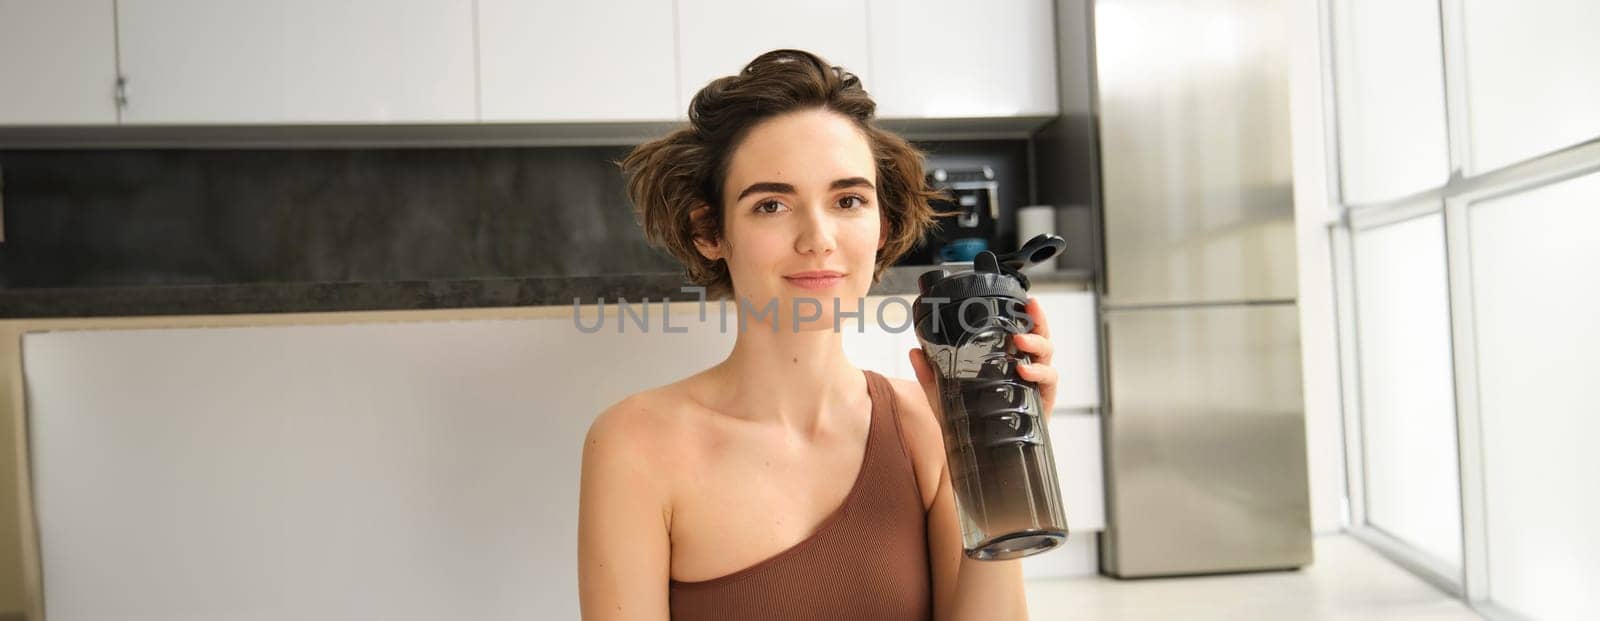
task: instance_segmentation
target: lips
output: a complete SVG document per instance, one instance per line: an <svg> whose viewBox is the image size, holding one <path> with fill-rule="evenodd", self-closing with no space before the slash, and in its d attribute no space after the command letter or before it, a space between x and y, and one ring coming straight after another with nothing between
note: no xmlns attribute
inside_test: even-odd
<svg viewBox="0 0 1600 621"><path fill-rule="evenodd" d="M837 277L842 277L844 274L840 272L831 270L814 270L810 271L800 272L786 275L785 278L814 278Z"/></svg>
<svg viewBox="0 0 1600 621"><path fill-rule="evenodd" d="M816 270L786 275L785 279L797 286L808 289L824 289L832 287L842 282L844 274L836 271L824 270Z"/></svg>

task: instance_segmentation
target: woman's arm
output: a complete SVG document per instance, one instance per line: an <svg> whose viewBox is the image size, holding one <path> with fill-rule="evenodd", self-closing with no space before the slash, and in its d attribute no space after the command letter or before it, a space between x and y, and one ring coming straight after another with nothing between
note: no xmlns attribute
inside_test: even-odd
<svg viewBox="0 0 1600 621"><path fill-rule="evenodd" d="M924 497L929 499L926 520L930 567L932 578L934 618L940 621L979 619L983 620L1014 621L1028 619L1019 561L974 561L965 556L942 435L933 407L928 404L922 387L913 385L904 389L906 432L918 456L919 470L937 473L932 489L924 491ZM925 372L919 361L913 361L920 374ZM920 350L912 350L913 356L921 356Z"/></svg>
<svg viewBox="0 0 1600 621"><path fill-rule="evenodd" d="M938 494L927 516L930 557L935 579L935 618L939 621L990 620L1023 621L1029 619L1020 560L994 561L973 560L965 555L948 470L941 472Z"/></svg>
<svg viewBox="0 0 1600 621"><path fill-rule="evenodd" d="M618 619L669 619L668 588L670 569L670 545L668 525L669 498L664 480L653 456L650 434L640 412L628 406L627 399L602 413L590 426L583 449L579 510L578 547L580 604L583 619L591 621Z"/></svg>

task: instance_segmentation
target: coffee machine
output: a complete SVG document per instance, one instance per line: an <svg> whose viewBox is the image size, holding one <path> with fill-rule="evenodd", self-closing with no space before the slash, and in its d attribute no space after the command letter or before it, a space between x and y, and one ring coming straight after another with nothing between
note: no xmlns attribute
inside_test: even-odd
<svg viewBox="0 0 1600 621"><path fill-rule="evenodd" d="M956 215L939 217L921 245L908 252L897 264L904 265L935 265L945 262L969 262L980 252L986 250L998 253L1006 249L999 247L1001 212L998 199L999 184L992 166L974 167L942 167L929 170L926 176L929 184L946 192L950 197L949 201L937 200L931 202L934 209L940 212L957 212Z"/></svg>

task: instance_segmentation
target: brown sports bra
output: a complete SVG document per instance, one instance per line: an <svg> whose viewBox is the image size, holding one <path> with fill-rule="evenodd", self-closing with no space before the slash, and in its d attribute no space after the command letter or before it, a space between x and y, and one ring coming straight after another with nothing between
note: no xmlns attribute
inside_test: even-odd
<svg viewBox="0 0 1600 621"><path fill-rule="evenodd" d="M670 615L676 620L757 618L765 620L818 619L837 621L856 619L924 621L931 618L931 577L928 559L925 513L909 454L899 430L896 398L889 381L874 371L864 370L871 402L870 426L863 462L854 485L841 505L819 525L811 536L781 552L744 569L717 578L691 582L669 581Z"/></svg>

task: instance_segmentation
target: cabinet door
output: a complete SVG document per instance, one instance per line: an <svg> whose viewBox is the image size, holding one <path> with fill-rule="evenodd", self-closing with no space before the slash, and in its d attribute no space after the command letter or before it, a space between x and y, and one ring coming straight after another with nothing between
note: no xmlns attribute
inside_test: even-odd
<svg viewBox="0 0 1600 621"><path fill-rule="evenodd" d="M1103 531L1106 525L1103 474L1101 420L1099 415L1067 412L1052 413L1048 429L1069 532Z"/></svg>
<svg viewBox="0 0 1600 621"><path fill-rule="evenodd" d="M1003 2L983 3L954 0L870 0L870 22L871 56L878 79L868 86L879 104L878 116L888 118L935 118L1053 116L1058 113L1053 4L1048 0L1010 0Z"/></svg>
<svg viewBox="0 0 1600 621"><path fill-rule="evenodd" d="M351 0L337 3L317 0L146 0L118 3L119 53L129 92L123 123L334 123L474 121L476 117L472 0Z"/></svg>
<svg viewBox="0 0 1600 621"><path fill-rule="evenodd" d="M873 88L866 23L866 0L821 0L803 3L780 2L773 0L679 0L677 22L681 76L678 118L686 118L686 110L694 94L713 79L738 73L747 63L763 52L783 48L795 48L812 52L860 77L870 93Z"/></svg>
<svg viewBox="0 0 1600 621"><path fill-rule="evenodd" d="M1099 353L1094 294L1090 292L1053 290L1047 285L1035 287L1031 295L1039 300L1044 310L1054 349L1052 364L1060 374L1055 406L1056 410L1078 410L1098 408L1101 402Z"/></svg>
<svg viewBox="0 0 1600 621"><path fill-rule="evenodd" d="M478 0L478 16L481 110L484 121L666 121L678 116L672 3L658 0L598 0L583 2L548 0Z"/></svg>
<svg viewBox="0 0 1600 621"><path fill-rule="evenodd" d="M116 72L113 0L0 0L0 93L0 125L114 124L117 120L114 92Z"/></svg>

